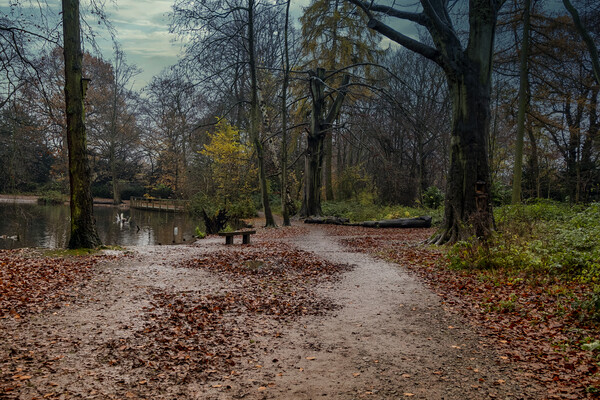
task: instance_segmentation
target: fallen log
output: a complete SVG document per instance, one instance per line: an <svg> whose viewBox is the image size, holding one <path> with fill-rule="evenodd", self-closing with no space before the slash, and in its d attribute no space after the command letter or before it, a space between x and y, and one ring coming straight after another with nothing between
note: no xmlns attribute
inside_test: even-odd
<svg viewBox="0 0 600 400"><path fill-rule="evenodd" d="M432 217L430 216L420 216L422 217L410 218L405 218L385 220L375 221L366 221L359 224L360 226L378 228L427 228L431 227Z"/></svg>
<svg viewBox="0 0 600 400"><path fill-rule="evenodd" d="M348 225L349 223L349 219L345 218L333 217L312 217L312 216L305 219L303 223L312 224L321 224L344 225Z"/></svg>
<svg viewBox="0 0 600 400"><path fill-rule="evenodd" d="M309 217L303 221L309 224L330 224L334 225L357 226L376 228L427 228L431 227L432 217L430 216L420 216L422 217L410 218L406 218L372 221L367 221L351 224L347 218L331 217Z"/></svg>

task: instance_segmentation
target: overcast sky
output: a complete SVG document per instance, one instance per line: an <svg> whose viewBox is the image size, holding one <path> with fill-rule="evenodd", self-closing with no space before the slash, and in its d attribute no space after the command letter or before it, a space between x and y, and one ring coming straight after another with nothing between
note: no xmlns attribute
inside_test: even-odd
<svg viewBox="0 0 600 400"><path fill-rule="evenodd" d="M150 81L152 77L168 66L175 64L181 47L179 43L174 43L175 35L169 33L169 18L168 14L171 10L173 0L119 0L113 3L107 2L106 11L116 31L117 39L126 55L128 62L139 66L143 71L136 79L136 89L142 87ZM100 41L104 58L112 60L112 43L108 40ZM103 37L107 37L105 32Z"/></svg>
<svg viewBox="0 0 600 400"><path fill-rule="evenodd" d="M135 78L134 89L140 89L150 82L151 78L160 73L163 69L175 64L182 49L182 44L177 40L177 36L169 33L170 14L174 0L106 0L105 5L105 11L114 28L116 39L126 56L128 63L137 65L143 72ZM19 0L20 9L30 21L36 23L41 11L44 18L48 20L49 29L61 30L60 23L60 14L61 6L59 1L46 0L47 7L37 8L39 3L35 0ZM90 26L94 27L95 41L101 51L101 57L108 61L112 60L114 56L113 43L108 32L99 25L86 11L89 0L81 0L82 14ZM291 14L297 17L302 13L302 9L309 4L311 0L292 0ZM10 4L15 0L0 0L0 14L11 14ZM91 50L91 43L84 43L85 50ZM13 14L10 18L21 18ZM27 29L32 29L30 24Z"/></svg>
<svg viewBox="0 0 600 400"><path fill-rule="evenodd" d="M136 89L141 88L163 69L176 63L181 49L181 42L176 42L177 36L169 33L170 14L174 0L116 0L112 2L107 2L106 10L110 20L113 24L117 33L117 39L126 55L129 62L140 67L143 71L136 79ZM293 0L292 5L292 15L299 15L303 6L309 5L309 0ZM104 58L112 59L112 46L110 41L106 40L101 43Z"/></svg>
<svg viewBox="0 0 600 400"><path fill-rule="evenodd" d="M146 85L154 75L158 74L161 70L176 63L181 49L181 43L175 41L177 36L169 33L170 13L174 0L107 0L105 10L116 31L117 39L126 56L129 63L135 64L144 71L136 77L135 89L139 89ZM112 43L107 32L99 30L96 40L102 51L102 57L110 61L113 57ZM309 4L310 0L293 0L292 5L292 15L300 15L302 8ZM55 13L54 18L59 19L60 1L47 0L49 5ZM417 33L410 23L403 22L401 30L414 37ZM8 14L10 11L9 4L15 1L7 0L0 0L0 12ZM556 0L546 0L549 4L558 2ZM27 5L27 1L22 0L20 5ZM87 0L82 0L82 4L86 4ZM96 26L93 21L89 21L92 25ZM36 4L36 0L28 4ZM32 13L39 13L38 9Z"/></svg>

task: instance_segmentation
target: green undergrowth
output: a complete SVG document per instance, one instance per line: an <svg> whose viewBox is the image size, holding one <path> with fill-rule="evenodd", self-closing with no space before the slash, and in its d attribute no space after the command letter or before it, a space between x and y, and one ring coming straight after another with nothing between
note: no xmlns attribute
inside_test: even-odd
<svg viewBox="0 0 600 400"><path fill-rule="evenodd" d="M449 268L471 271L480 279L493 283L497 286L508 286L521 283L531 287L542 287L551 285L554 294L565 299L571 298L571 306L580 310L583 318L600 322L600 202L585 206L546 201L538 201L532 204L499 207L495 210L496 232L487 242L472 240L459 242L449 249L447 255ZM495 305L510 309L509 303Z"/></svg>
<svg viewBox="0 0 600 400"><path fill-rule="evenodd" d="M451 266L457 268L499 268L552 275L568 280L576 280L589 283L600 283L600 202L587 206L576 206L546 201L528 205L504 206L495 211L497 230L489 241L482 243L474 240L458 242L449 252Z"/></svg>
<svg viewBox="0 0 600 400"><path fill-rule="evenodd" d="M410 207L395 205L386 206L373 204L369 202L356 201L354 202L326 202L322 204L323 215L347 218L352 222L358 222L376 220L403 218L412 218L427 215L432 216L432 223L435 227L441 223L443 216L443 208L435 209Z"/></svg>

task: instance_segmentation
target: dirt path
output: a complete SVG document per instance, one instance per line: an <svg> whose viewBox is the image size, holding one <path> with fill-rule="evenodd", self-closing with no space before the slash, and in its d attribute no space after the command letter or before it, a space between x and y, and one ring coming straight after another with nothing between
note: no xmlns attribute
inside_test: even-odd
<svg viewBox="0 0 600 400"><path fill-rule="evenodd" d="M268 321L252 334L251 351L229 376L216 376L206 384L193 382L165 388L149 398L166 399L214 399L246 398L311 399L322 398L349 399L364 398L473 399L494 398L527 399L540 398L539 389L517 380L518 374L493 350L493 344L477 335L457 317L445 311L437 295L400 267L342 247L335 238L328 237L321 227L312 226L306 235L280 240L333 262L354 265L353 270L344 274L342 281L317 288L320 294L343 306L330 315L302 317L299 321L284 324ZM135 249L137 256L105 267L92 281L78 289L80 299L58 310L52 315L42 315L23 321L7 320L0 323L2 335L11 335L11 345L0 345L0 358L13 357L15 373L28 376L8 399L44 398L141 398L134 389L145 384L143 369L126 367L116 359L119 343L135 341L132 333L143 329L143 316L150 304L152 290L160 289L176 292L199 291L203 293L217 292L227 284L205 270L176 267L177 262L224 248L219 237L202 241L196 246L158 247Z"/></svg>
<svg viewBox="0 0 600 400"><path fill-rule="evenodd" d="M292 240L297 246L334 262L355 265L354 270L346 274L342 282L334 287L322 289L325 294L344 306L336 315L309 319L287 329L269 357L279 361L262 372L272 371L275 385L264 394L250 397L309 399L325 397L347 399L364 398L476 399L491 398L531 399L539 398L539 390L525 382L516 382L514 372L494 351L488 342L477 335L457 317L446 312L438 297L414 277L396 265L376 260L366 254L349 252L318 227L310 227L310 235ZM272 364L265 358L262 362L266 365ZM278 377L276 371L286 371Z"/></svg>

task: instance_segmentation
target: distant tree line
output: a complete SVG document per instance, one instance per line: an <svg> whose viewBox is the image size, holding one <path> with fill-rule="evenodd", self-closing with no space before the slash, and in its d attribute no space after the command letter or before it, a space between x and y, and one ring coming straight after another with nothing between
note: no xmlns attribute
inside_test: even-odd
<svg viewBox="0 0 600 400"><path fill-rule="evenodd" d="M460 90L472 78L458 67L476 56L479 67L486 57L484 49L472 50L481 26L474 11L461 2L422 2L445 12L436 14L424 6L400 6L395 11L385 6L345 0L313 0L297 21L289 20L289 2L248 0L195 2L180 0L174 1L171 30L186 40L182 61L153 78L141 91L131 86L139 69L129 63L117 45L111 60L87 52L84 57L84 75L92 80L85 101L92 193L118 201L134 195L222 200L223 207L248 211L248 198L257 207L270 210L272 204L292 212L316 213L310 202L347 200L379 203L424 204L424 194L434 186L463 205L477 199L458 196L461 171L457 171L456 157L481 165L481 156L489 168L466 189L474 197L480 180L491 203L509 202L512 190L519 119L522 125L522 177L517 199L548 198L578 202L597 201L600 197L598 86L593 67L594 53L567 9L536 0L497 1L488 11L498 21L488 29L495 37L489 83L489 123L474 154L453 148L461 142L481 139L469 138L469 129L457 136L456 118L477 112L477 101L461 110ZM0 83L0 191L4 193L68 189L66 157L62 51L57 42L36 38L34 27L16 14L0 18ZM418 46L386 31L377 18L384 13L420 24ZM572 1L589 38L597 44L600 36L600 6L592 0ZM228 175L218 151L239 155ZM393 39L381 46L382 33ZM440 58L447 49L455 58ZM473 124L488 117L475 115ZM472 37L464 28L470 20ZM232 193L244 193L243 200Z"/></svg>

